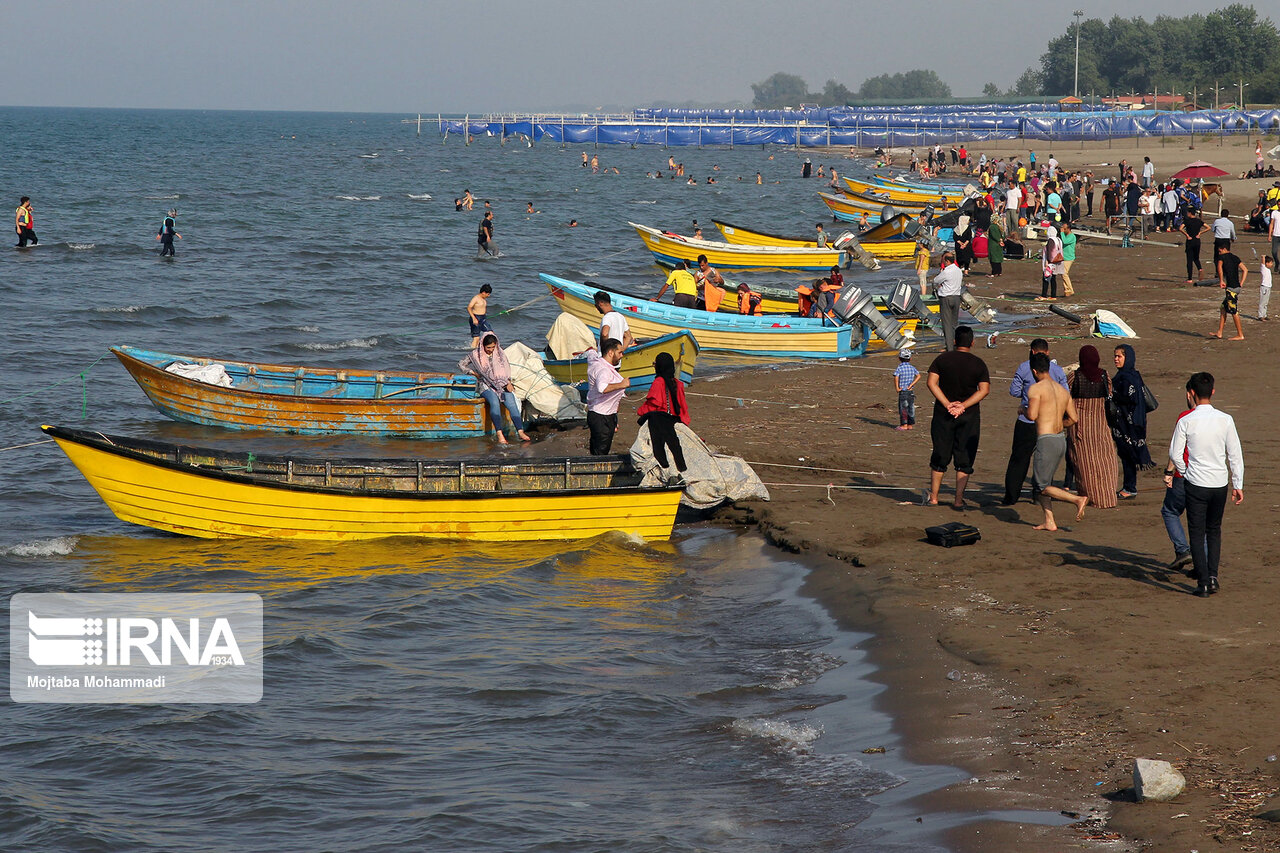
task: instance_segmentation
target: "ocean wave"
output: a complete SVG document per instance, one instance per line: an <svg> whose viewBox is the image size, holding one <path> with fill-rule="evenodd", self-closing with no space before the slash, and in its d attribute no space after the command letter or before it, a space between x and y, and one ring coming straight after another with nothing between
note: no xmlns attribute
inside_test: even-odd
<svg viewBox="0 0 1280 853"><path fill-rule="evenodd" d="M298 326L293 328L297 331L308 333L315 333L319 332L319 327L315 326L307 325L302 326Z"/></svg>
<svg viewBox="0 0 1280 853"><path fill-rule="evenodd" d="M94 249L96 244L90 243L67 242L65 244L68 249L75 251L85 251Z"/></svg>
<svg viewBox="0 0 1280 853"><path fill-rule="evenodd" d="M380 153L372 153L368 154L363 154L357 156L364 159L374 159L380 157Z"/></svg>
<svg viewBox="0 0 1280 853"><path fill-rule="evenodd" d="M96 307L90 310L96 313L134 313L145 310L149 306L133 305L128 306L116 307Z"/></svg>
<svg viewBox="0 0 1280 853"><path fill-rule="evenodd" d="M638 200L631 203L635 204L650 205L657 204L657 200Z"/></svg>
<svg viewBox="0 0 1280 853"><path fill-rule="evenodd" d="M299 346L304 349L318 351L332 351L346 349L366 349L376 347L379 341L378 337L351 339L337 343L304 343Z"/></svg>
<svg viewBox="0 0 1280 853"><path fill-rule="evenodd" d="M734 720L730 727L733 732L740 734L763 739L780 750L808 752L824 732L820 724L816 726L803 723L794 723L783 720L756 718Z"/></svg>
<svg viewBox="0 0 1280 853"><path fill-rule="evenodd" d="M73 552L80 537L72 535L47 539L34 540L9 547L0 552L9 556L36 558L55 556L66 556Z"/></svg>
<svg viewBox="0 0 1280 853"><path fill-rule="evenodd" d="M432 195L428 193L418 194L409 193L407 198L418 200L432 200Z"/></svg>
<svg viewBox="0 0 1280 853"><path fill-rule="evenodd" d="M334 197L339 200L356 201L373 201L382 199L380 195L361 196L347 195L339 195Z"/></svg>
<svg viewBox="0 0 1280 853"><path fill-rule="evenodd" d="M845 661L838 657L823 653L814 654L799 650L784 650L781 663L771 663L773 670L764 677L761 686L775 690L786 690L817 681L824 674L843 665Z"/></svg>
<svg viewBox="0 0 1280 853"><path fill-rule="evenodd" d="M180 199L180 194L174 193L176 194L148 196L144 196L144 200L176 200Z"/></svg>

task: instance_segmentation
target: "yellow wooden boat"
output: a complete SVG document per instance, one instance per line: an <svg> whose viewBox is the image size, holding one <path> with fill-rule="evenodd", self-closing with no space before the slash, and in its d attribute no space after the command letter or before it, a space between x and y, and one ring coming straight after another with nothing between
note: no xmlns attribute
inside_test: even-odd
<svg viewBox="0 0 1280 853"><path fill-rule="evenodd" d="M175 533L204 538L251 537L306 540L351 540L401 536L488 541L562 540L582 539L613 531L662 541L670 537L682 489L642 487L628 456L448 460L308 459L188 447L51 426L42 426L121 520Z"/></svg>
<svg viewBox="0 0 1280 853"><path fill-rule="evenodd" d="M816 241L801 237L786 237L744 228L719 221L712 221L730 244L750 246L783 246L791 248L816 248ZM875 256L883 260L898 260L911 258L914 254L915 242L911 240L865 241L860 236L859 241L861 246Z"/></svg>
<svg viewBox="0 0 1280 853"><path fill-rule="evenodd" d="M628 223L635 229L646 246L660 262L673 263L684 260L693 268L699 255L706 255L710 265L719 269L778 269L820 272L844 264L845 253L835 249L827 249L773 246L750 246L698 239L669 233L634 223Z"/></svg>
<svg viewBox="0 0 1280 853"><path fill-rule="evenodd" d="M868 196L883 197L890 203L919 205L932 204L939 206L945 199L953 206L964 199L964 192L939 192L920 190L904 186L889 186L879 183L842 176L842 179L851 192Z"/></svg>
<svg viewBox="0 0 1280 853"><path fill-rule="evenodd" d="M687 331L683 330L649 341L642 341L625 351L618 367L619 373L630 381L629 391L647 390L655 380L654 361L659 354L665 352L673 357L678 377L686 384L692 383L699 350L699 346L695 337ZM549 375L557 382L564 384L573 384L587 379L587 359L583 357L563 359L543 358L543 365Z"/></svg>

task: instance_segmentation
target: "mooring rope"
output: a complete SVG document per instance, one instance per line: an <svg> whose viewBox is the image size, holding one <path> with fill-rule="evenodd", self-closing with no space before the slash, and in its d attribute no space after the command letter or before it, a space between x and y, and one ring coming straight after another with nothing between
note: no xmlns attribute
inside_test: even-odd
<svg viewBox="0 0 1280 853"><path fill-rule="evenodd" d="M8 405L34 395L47 391L64 384L78 377L82 383L82 419L87 419L87 375L94 366L113 355L108 352L77 373L62 380L17 396L12 398L0 401L0 405Z"/></svg>

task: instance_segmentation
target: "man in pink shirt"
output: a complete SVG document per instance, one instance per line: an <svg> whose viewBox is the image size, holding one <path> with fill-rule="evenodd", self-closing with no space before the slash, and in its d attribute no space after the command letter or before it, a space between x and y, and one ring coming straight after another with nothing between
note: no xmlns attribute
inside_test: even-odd
<svg viewBox="0 0 1280 853"><path fill-rule="evenodd" d="M617 369L622 359L623 346L620 341L610 338L601 342L601 354L592 349L587 351L588 369L587 421L590 432L590 455L609 455L617 426L617 412L619 403L630 383Z"/></svg>

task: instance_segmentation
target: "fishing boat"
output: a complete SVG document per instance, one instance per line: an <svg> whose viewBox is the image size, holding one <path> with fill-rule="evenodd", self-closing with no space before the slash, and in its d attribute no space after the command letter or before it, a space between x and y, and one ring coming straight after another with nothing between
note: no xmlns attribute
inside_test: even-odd
<svg viewBox="0 0 1280 853"><path fill-rule="evenodd" d="M763 246L783 246L797 248L816 248L816 241L805 237L787 237L741 227L714 220L712 221L728 243L738 245ZM882 226L877 226L858 236L861 246L875 256L884 260L900 260L909 258L914 254L915 244L911 239L895 240L883 237L873 240L867 236ZM896 220L902 220L903 225L912 221L912 217L901 214L894 218L895 222L885 223L882 234L889 234L896 225ZM897 233L903 233L900 228Z"/></svg>
<svg viewBox="0 0 1280 853"><path fill-rule="evenodd" d="M940 195L964 195L966 185L937 182L939 183L930 182L914 181L904 177L896 177L877 174L872 179L875 183L895 187L902 187L927 191Z"/></svg>
<svg viewBox="0 0 1280 853"><path fill-rule="evenodd" d="M774 246L745 246L678 235L634 223L628 223L635 229L646 246L658 260L673 263L685 260L692 268L700 255L705 255L710 265L719 269L774 269L808 271L826 271L845 262L845 253L839 250Z"/></svg>
<svg viewBox="0 0 1280 853"><path fill-rule="evenodd" d="M730 352L761 356L789 358L850 358L865 355L868 336L864 327L808 318L769 316L747 316L734 313L714 313L656 302L605 288L610 295L615 310L624 311L633 334L639 337L657 337L685 329L694 336L701 350ZM599 315L594 306L594 294L601 289L546 274L539 275L562 309L589 324L598 320Z"/></svg>
<svg viewBox="0 0 1280 853"><path fill-rule="evenodd" d="M447 374L319 368L232 361L152 351L130 346L120 346L110 349L160 411L175 420L234 429L254 429L313 435L336 434L441 439L483 435L490 426L486 407L472 376ZM169 371L174 364L210 368L220 365L230 385L218 385Z"/></svg>
<svg viewBox="0 0 1280 853"><path fill-rule="evenodd" d="M586 538L613 531L662 541L670 537L682 489L644 487L628 456L424 460L303 458L197 448L45 425L42 430L54 439L120 520L179 534L205 538L251 537L304 540L354 540L401 536L487 541L558 540Z"/></svg>
<svg viewBox="0 0 1280 853"><path fill-rule="evenodd" d="M699 349L697 339L688 331L682 330L650 340L640 342L625 351L618 369L622 376L630 380L629 391L647 390L655 379L653 362L659 353L665 352L671 355L675 363L678 377L686 384L692 383ZM572 384L585 380L587 376L587 361L585 357L564 359L543 359L543 364L548 373L554 380L563 384Z"/></svg>
<svg viewBox="0 0 1280 853"><path fill-rule="evenodd" d="M967 194L963 191L949 193L945 191L925 190L902 186L895 186L842 176L842 179L851 193L877 197L884 197L889 201L900 204L915 204L919 205L932 204L938 205L945 199L953 204L962 200Z"/></svg>

